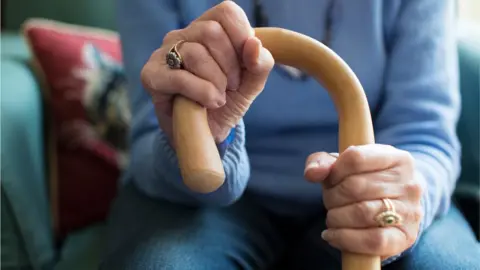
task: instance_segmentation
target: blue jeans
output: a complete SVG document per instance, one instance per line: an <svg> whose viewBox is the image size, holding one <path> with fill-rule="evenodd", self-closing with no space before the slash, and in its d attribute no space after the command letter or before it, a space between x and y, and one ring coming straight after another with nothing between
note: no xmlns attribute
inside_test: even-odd
<svg viewBox="0 0 480 270"><path fill-rule="evenodd" d="M309 269L341 269L339 258L340 253L329 246L321 239L320 234L324 227L324 213L314 220L295 220L275 216L261 208L247 193L235 204L225 208L200 208L188 207L145 197L135 189L133 185L127 185L120 192L112 208L109 224L107 249L100 270L121 270L125 269L140 270L152 269L177 270L288 269L296 270ZM480 247L466 221L456 208L452 207L448 215L437 221L424 233L417 246L411 254L383 268L387 270L439 270L480 269Z"/></svg>

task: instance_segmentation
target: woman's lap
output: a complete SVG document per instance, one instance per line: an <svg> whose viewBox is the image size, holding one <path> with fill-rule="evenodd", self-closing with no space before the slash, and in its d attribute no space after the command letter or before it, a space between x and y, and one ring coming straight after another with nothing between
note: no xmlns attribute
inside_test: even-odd
<svg viewBox="0 0 480 270"><path fill-rule="evenodd" d="M416 246L409 254L398 260L382 268L386 270L436 270L440 269L445 270L480 270L480 244L476 239L466 220L454 205L446 216L434 222L424 233ZM291 252L293 258L290 264L290 269L302 270L307 269L341 269L340 261L341 255L339 251L332 248L322 239L319 236L325 228L324 218L320 218L306 233L302 240L299 244L295 251ZM324 254L328 254L327 257L318 255L318 253ZM327 265L329 267L322 268L320 267Z"/></svg>
<svg viewBox="0 0 480 270"><path fill-rule="evenodd" d="M177 269L184 270L193 269L197 270L234 269L265 269L284 256L285 247L290 246L296 249L287 251L289 261L281 264L288 269L340 269L338 258L339 252L329 247L319 236L325 224L323 215L300 239L294 246L285 239L285 231L293 232L301 228L296 226L285 227L283 220L271 216L253 203L245 196L231 207L204 209L182 206L162 201L156 201L143 196L130 185L122 190L113 207L109 223L107 253L100 269ZM412 253L400 260L389 265L383 269L390 270L468 269L472 270L479 269L480 247L457 208L452 208L448 215L434 223L423 235L420 241Z"/></svg>
<svg viewBox="0 0 480 270"><path fill-rule="evenodd" d="M283 250L285 245L280 234L267 214L247 200L242 199L230 207L222 208L200 209L178 205L163 201L155 201L140 194L131 184L121 191L112 208L109 221L107 252L100 269L168 269L191 270L263 269L267 265L271 264Z"/></svg>
<svg viewBox="0 0 480 270"><path fill-rule="evenodd" d="M447 215L433 223L423 235L412 253L390 266L385 268L387 270L401 270L405 269L412 270L428 270L432 269L453 270L480 270L480 244L476 239L467 222L460 212L456 207L452 207Z"/></svg>

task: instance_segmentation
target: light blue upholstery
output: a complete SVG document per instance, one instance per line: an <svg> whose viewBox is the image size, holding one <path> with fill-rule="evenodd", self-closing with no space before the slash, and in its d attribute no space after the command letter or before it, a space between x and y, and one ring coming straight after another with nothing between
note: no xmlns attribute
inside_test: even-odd
<svg viewBox="0 0 480 270"><path fill-rule="evenodd" d="M462 112L458 126L458 134L462 144L462 170L455 194L455 199L459 204L466 217L476 231L477 237L480 240L480 226L479 222L480 216L480 153L480 110L479 106L480 96L480 26L472 24L462 24L460 28L458 40L459 54L460 83L462 94Z"/></svg>
<svg viewBox="0 0 480 270"><path fill-rule="evenodd" d="M45 176L46 170L44 145L42 101L37 81L27 64L28 54L22 56L18 51L12 56L1 55L1 118L0 122L1 132L1 149L2 227L1 250L2 268L8 265L15 269L14 262L21 266L26 262L17 262L20 258L25 259L37 269L43 269L54 260L54 253L51 220L48 201ZM2 44L5 39L2 34Z"/></svg>
<svg viewBox="0 0 480 270"><path fill-rule="evenodd" d="M459 121L458 130L458 134L462 143L463 148L462 163L462 177L460 181L464 181L472 184L476 184L477 188L479 187L480 161L480 146L479 142L480 134L480 113L479 109L480 91L480 27L476 28L467 24L463 29L459 38L459 57L460 79L460 84L462 92L462 113ZM480 196L477 189L470 189L469 193L475 193Z"/></svg>
<svg viewBox="0 0 480 270"><path fill-rule="evenodd" d="M11 31L1 32L1 57L6 59L27 60L29 59L30 55L27 44L26 45L24 38L17 32Z"/></svg>

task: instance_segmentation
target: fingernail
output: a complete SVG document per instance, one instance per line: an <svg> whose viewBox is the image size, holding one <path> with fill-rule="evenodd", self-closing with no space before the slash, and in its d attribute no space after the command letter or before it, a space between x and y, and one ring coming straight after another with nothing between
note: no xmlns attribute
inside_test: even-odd
<svg viewBox="0 0 480 270"><path fill-rule="evenodd" d="M224 106L226 104L226 100L220 100L218 101L217 102L217 106L220 107Z"/></svg>
<svg viewBox="0 0 480 270"><path fill-rule="evenodd" d="M235 82L228 86L227 90L230 91L237 91L239 87L239 82L238 84L236 80Z"/></svg>
<svg viewBox="0 0 480 270"><path fill-rule="evenodd" d="M255 36L255 38L258 42L259 43L257 49L256 55L255 64L258 65L262 62L263 55L262 51L263 49L261 41L257 38Z"/></svg>
<svg viewBox="0 0 480 270"><path fill-rule="evenodd" d="M358 147L355 145L350 145L349 148L348 146L346 150L353 150Z"/></svg>
<svg viewBox="0 0 480 270"><path fill-rule="evenodd" d="M255 37L255 29L252 27L250 27L249 32L250 32L250 36Z"/></svg>
<svg viewBox="0 0 480 270"><path fill-rule="evenodd" d="M254 38L258 41L259 47L263 47L263 43L262 42L259 38L255 36Z"/></svg>
<svg viewBox="0 0 480 270"><path fill-rule="evenodd" d="M331 239L331 235L328 230L323 230L325 231L322 231L321 235L322 239L326 240L324 241L329 241Z"/></svg>
<svg viewBox="0 0 480 270"><path fill-rule="evenodd" d="M232 75L231 79L229 80L230 84L230 89L231 91L235 91L239 89L241 83L241 79L242 73L241 75L241 71L239 68L238 73Z"/></svg>
<svg viewBox="0 0 480 270"><path fill-rule="evenodd" d="M305 169L305 171L307 171L311 169L320 167L320 163L317 161L313 161L308 164L307 165Z"/></svg>
<svg viewBox="0 0 480 270"><path fill-rule="evenodd" d="M333 152L331 153L328 154L334 157L337 157L338 159L339 155L339 154L335 152Z"/></svg>

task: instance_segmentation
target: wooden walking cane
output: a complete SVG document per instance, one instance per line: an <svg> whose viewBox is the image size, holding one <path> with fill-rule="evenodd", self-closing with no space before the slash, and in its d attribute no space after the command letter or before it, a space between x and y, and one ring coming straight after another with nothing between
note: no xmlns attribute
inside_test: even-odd
<svg viewBox="0 0 480 270"><path fill-rule="evenodd" d="M335 105L339 118L339 152L344 151L349 145L374 144L374 135L369 106L363 89L358 79L348 65L336 54L320 42L302 34L281 28L267 27L263 28L255 28L256 35L267 49L271 52L276 62L299 68L315 78L327 90ZM225 179L224 169L216 146L208 125L205 108L183 97L177 97L174 102L173 121L174 138L180 167L184 183L192 190L201 193L208 193L214 191L222 185ZM348 253L344 252L342 256L342 270L377 270L381 268L379 256L374 256Z"/></svg>

